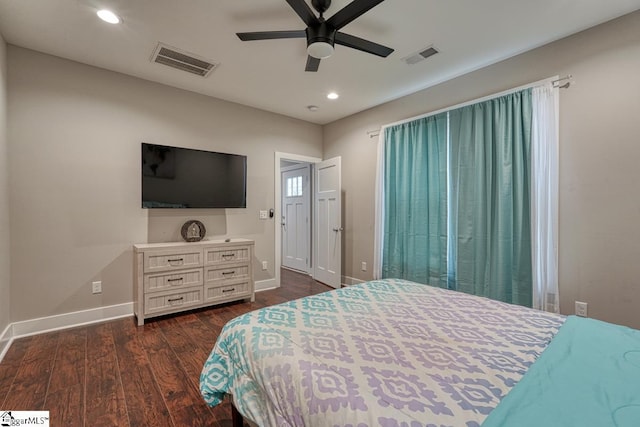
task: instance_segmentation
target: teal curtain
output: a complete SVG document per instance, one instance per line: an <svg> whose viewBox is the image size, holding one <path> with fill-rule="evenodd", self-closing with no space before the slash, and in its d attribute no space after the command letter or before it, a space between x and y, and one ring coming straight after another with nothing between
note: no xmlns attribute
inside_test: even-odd
<svg viewBox="0 0 640 427"><path fill-rule="evenodd" d="M396 277L433 285L446 287L447 281L447 114L443 113L385 129L384 164L384 221L382 271L382 277Z"/></svg>
<svg viewBox="0 0 640 427"><path fill-rule="evenodd" d="M530 159L532 104L530 89L458 109L449 112L450 140L450 156L449 171L451 200L449 230L451 234L449 241L449 286L458 290L507 302L528 306L532 304L531 230L530 219Z"/></svg>

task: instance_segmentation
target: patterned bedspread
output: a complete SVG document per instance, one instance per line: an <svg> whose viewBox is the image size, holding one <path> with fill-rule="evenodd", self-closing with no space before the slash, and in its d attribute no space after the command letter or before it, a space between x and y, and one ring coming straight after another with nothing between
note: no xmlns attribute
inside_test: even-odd
<svg viewBox="0 0 640 427"><path fill-rule="evenodd" d="M203 369L200 380L202 395L209 405L216 405L228 394L232 394L235 406L242 415L262 426L408 427L479 426L490 412L518 381L546 347L564 321L565 317L398 279L388 279L369 282L261 309L235 318L225 326Z"/></svg>

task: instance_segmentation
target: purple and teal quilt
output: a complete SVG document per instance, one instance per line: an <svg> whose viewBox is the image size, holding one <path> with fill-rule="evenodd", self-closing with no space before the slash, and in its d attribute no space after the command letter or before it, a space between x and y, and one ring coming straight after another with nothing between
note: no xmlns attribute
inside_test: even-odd
<svg viewBox="0 0 640 427"><path fill-rule="evenodd" d="M564 317L535 310L398 279L373 281L312 296L251 312L233 319L224 327L203 369L200 380L201 394L210 406L218 405L227 394L233 395L233 403L243 416L261 426L408 427L479 426L542 353L563 323Z"/></svg>

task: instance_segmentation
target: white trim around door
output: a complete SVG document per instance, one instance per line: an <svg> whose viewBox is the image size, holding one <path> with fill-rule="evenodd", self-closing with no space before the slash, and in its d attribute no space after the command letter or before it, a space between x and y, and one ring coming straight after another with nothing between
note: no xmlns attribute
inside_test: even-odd
<svg viewBox="0 0 640 427"><path fill-rule="evenodd" d="M282 216L281 209L281 200L282 196L281 191L281 180L280 165L282 160L289 161L310 163L313 164L323 161L319 158L282 152L275 152L274 174L275 184L275 198L274 205L275 211L274 215L275 259L275 287L280 287L280 283L281 279L280 274L280 269L282 262L282 238L280 230L281 226L281 221L279 220Z"/></svg>

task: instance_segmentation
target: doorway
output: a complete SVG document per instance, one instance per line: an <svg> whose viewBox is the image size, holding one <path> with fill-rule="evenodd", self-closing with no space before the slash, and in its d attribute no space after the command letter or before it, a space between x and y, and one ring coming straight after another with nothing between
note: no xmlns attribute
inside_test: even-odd
<svg viewBox="0 0 640 427"><path fill-rule="evenodd" d="M311 236L311 182L310 175L311 165L307 163L296 163L286 166L289 162L283 161L281 165L281 218L280 216L282 251L281 258L283 267L310 274Z"/></svg>
<svg viewBox="0 0 640 427"><path fill-rule="evenodd" d="M283 204L283 198L287 193L287 188L283 187L283 180L300 176L295 174L283 177L283 168L293 167L305 165L309 167L309 177L308 192L310 200L309 204L311 213L309 217L310 236L307 240L307 248L308 260L306 264L306 273L312 275L314 279L318 280L335 288L340 287L342 283L341 268L342 228L341 207L341 162L339 157L326 160L298 155L275 152L275 219L274 223L275 231L275 287L279 287L281 282L281 274L280 270L283 265L283 245L282 222L284 209ZM292 179L291 184L293 189L294 183Z"/></svg>

